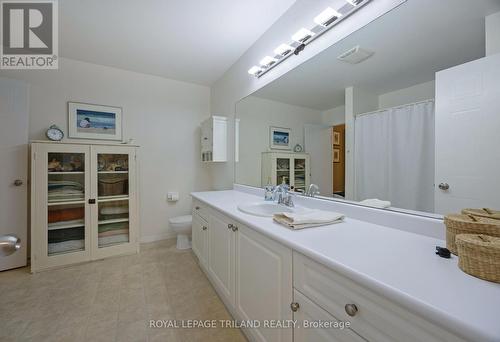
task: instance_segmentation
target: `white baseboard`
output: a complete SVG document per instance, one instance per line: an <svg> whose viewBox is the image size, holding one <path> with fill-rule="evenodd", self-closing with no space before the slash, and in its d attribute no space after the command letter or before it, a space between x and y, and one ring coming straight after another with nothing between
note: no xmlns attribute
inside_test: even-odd
<svg viewBox="0 0 500 342"><path fill-rule="evenodd" d="M168 233L159 234L155 235L143 236L140 238L140 242L143 243L148 243L158 241L175 238L176 237L176 233L174 232L166 232Z"/></svg>

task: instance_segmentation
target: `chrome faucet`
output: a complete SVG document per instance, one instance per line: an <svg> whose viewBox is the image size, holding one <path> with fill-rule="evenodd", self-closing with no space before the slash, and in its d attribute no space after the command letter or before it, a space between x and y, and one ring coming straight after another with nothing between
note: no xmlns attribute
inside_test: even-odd
<svg viewBox="0 0 500 342"><path fill-rule="evenodd" d="M284 205L288 207L294 207L293 196L288 185L284 183L282 183L274 188L273 195L273 200L277 201L278 203L279 204Z"/></svg>
<svg viewBox="0 0 500 342"><path fill-rule="evenodd" d="M313 197L320 194L319 189L319 187L315 184L310 184L309 188L308 189L305 194L306 196Z"/></svg>

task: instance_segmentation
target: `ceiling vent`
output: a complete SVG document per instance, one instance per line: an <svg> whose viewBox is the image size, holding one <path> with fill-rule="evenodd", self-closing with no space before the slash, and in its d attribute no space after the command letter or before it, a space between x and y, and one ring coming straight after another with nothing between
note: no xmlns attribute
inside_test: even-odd
<svg viewBox="0 0 500 342"><path fill-rule="evenodd" d="M338 60L351 64L357 64L362 62L371 57L374 53L375 52L369 51L364 49L359 46L356 46L337 57Z"/></svg>

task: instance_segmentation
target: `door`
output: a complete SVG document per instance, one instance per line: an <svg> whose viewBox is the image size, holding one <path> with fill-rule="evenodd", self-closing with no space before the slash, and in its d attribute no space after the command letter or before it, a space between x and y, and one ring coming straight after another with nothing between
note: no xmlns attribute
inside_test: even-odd
<svg viewBox="0 0 500 342"><path fill-rule="evenodd" d="M136 156L134 147L96 146L92 146L92 203L92 221L93 258L98 259L121 254L134 253L137 248L138 219L136 197L137 199L137 189L135 169Z"/></svg>
<svg viewBox="0 0 500 342"><path fill-rule="evenodd" d="M16 250L15 248L8 252L13 254L2 256L0 253L0 271L12 268L21 267L27 265L27 248L28 244L27 237L28 228L27 224L28 208L27 204L28 184L28 135L29 123L28 100L28 85L23 82L4 78L0 78L0 159L2 163L0 170L0 241L7 236L15 237L14 241L20 240L20 248Z"/></svg>
<svg viewBox="0 0 500 342"><path fill-rule="evenodd" d="M90 151L88 146L63 144L44 143L32 144L33 176L31 180L32 184L32 257L32 271L86 261L90 259L91 246L90 213L88 201L90 194Z"/></svg>
<svg viewBox="0 0 500 342"><path fill-rule="evenodd" d="M333 194L338 196L345 197L345 124L340 125L332 126L333 158Z"/></svg>
<svg viewBox="0 0 500 342"><path fill-rule="evenodd" d="M275 242L244 226L239 225L236 237L236 309L241 319L248 321L259 320L271 320L284 322L292 319L292 313L290 306L292 299L292 251L279 243ZM256 341L292 342L292 328L268 328L260 327L255 329L250 329L249 333L253 335Z"/></svg>
<svg viewBox="0 0 500 342"><path fill-rule="evenodd" d="M297 290L294 290L294 301L299 304L299 309L293 314L293 319L297 321L297 328L294 329L294 342L366 342L366 340L362 338L350 329L341 329L339 324L343 324L318 306ZM324 327L308 326L305 324L314 324L320 322L327 324L331 324L332 327Z"/></svg>
<svg viewBox="0 0 500 342"><path fill-rule="evenodd" d="M322 196L332 196L333 181L332 176L333 170L332 141L332 135L331 126L309 124L304 125L305 151L310 155L310 182L319 186L319 190Z"/></svg>
<svg viewBox="0 0 500 342"><path fill-rule="evenodd" d="M435 203L436 212L442 214L458 212L463 208L500 208L500 184L498 177L500 166L500 136L499 132L500 122L500 54L488 57L436 73L436 148Z"/></svg>
<svg viewBox="0 0 500 342"><path fill-rule="evenodd" d="M232 229L233 225L226 217L213 214L209 216L209 222L208 239L209 243L208 254L208 272L220 294L234 306L234 288L235 274L234 251L234 233Z"/></svg>
<svg viewBox="0 0 500 342"><path fill-rule="evenodd" d="M207 244L208 224L201 218L195 213L193 214L192 237L192 247L193 251L198 258L201 265L206 269L207 255Z"/></svg>

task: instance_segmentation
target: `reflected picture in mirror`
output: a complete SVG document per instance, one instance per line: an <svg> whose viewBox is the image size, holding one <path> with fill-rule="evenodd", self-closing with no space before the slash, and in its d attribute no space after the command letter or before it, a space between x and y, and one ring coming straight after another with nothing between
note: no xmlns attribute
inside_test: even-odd
<svg viewBox="0 0 500 342"><path fill-rule="evenodd" d="M237 150L241 158L235 162L235 183L258 187L285 182L298 192L305 192L312 183L319 186L320 197L432 217L466 208L500 208L498 171L500 167L499 145L500 69L493 53L488 53L486 16L500 11L500 2L488 0L472 1L464 0L408 1L238 102L236 106L239 140ZM371 52L367 58L356 58L355 53ZM290 147L298 144L304 148L297 153Z"/></svg>

